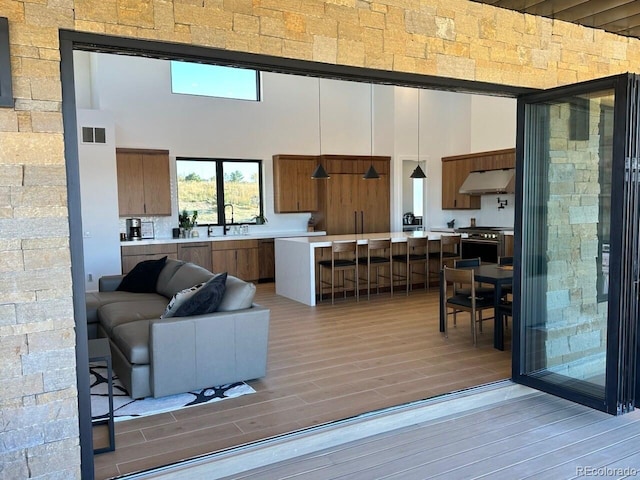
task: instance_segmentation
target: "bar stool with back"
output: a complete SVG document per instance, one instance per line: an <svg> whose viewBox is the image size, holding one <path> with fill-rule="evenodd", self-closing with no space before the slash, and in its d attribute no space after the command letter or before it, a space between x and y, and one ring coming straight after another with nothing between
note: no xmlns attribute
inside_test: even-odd
<svg viewBox="0 0 640 480"><path fill-rule="evenodd" d="M431 269L431 265L429 262L429 277L435 276L439 279L441 270L446 266L452 267L455 261L462 259L462 248L461 235L442 235L439 244L439 250L434 252L429 253L430 260L437 262L437 269L433 270Z"/></svg>
<svg viewBox="0 0 640 480"><path fill-rule="evenodd" d="M346 282L350 282L354 285L356 300L359 301L359 284L357 246L357 242L355 241L334 241L331 245L331 260L322 260L318 262L318 280L320 299L321 301L324 291L324 286L330 286L332 303L334 305L335 276L336 272L342 272L342 283L336 286L342 289L344 298L346 298ZM323 279L323 270L330 270L331 274L331 281L328 282ZM350 279L345 275L348 270L353 270L354 279ZM339 254L348 255L349 258L339 257Z"/></svg>
<svg viewBox="0 0 640 480"><path fill-rule="evenodd" d="M424 278L425 291L428 290L429 276L429 258L428 249L429 241L428 237L407 237L407 251L405 255L393 255L393 261L400 263L405 264L406 268L406 275L395 274L395 277L406 281L406 295L412 288L412 276L415 274L423 276ZM413 265L423 265L424 272L417 271L413 269Z"/></svg>
<svg viewBox="0 0 640 480"><path fill-rule="evenodd" d="M367 256L359 257L358 261L359 265L366 267L367 274L366 278L367 284L367 299L370 300L371 280L371 270L373 269L375 273L375 283L376 291L379 295L380 286L389 286L391 291L391 295L393 295L393 268L392 243L389 237L384 239L369 239L367 246ZM389 276L380 274L380 269L389 268ZM381 284L379 279L386 279L389 283Z"/></svg>

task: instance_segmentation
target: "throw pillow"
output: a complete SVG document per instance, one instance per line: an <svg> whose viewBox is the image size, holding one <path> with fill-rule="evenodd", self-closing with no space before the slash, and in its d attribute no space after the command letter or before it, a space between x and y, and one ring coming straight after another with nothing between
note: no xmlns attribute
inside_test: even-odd
<svg viewBox="0 0 640 480"><path fill-rule="evenodd" d="M225 292L226 286L227 272L217 275L208 281L201 287L197 291L189 300L185 302L175 311L174 316L180 317L206 314L215 312L221 302Z"/></svg>
<svg viewBox="0 0 640 480"><path fill-rule="evenodd" d="M204 282L178 292L173 296L166 308L164 313L161 316L161 318L167 318L175 316L175 312L197 292L205 283Z"/></svg>
<svg viewBox="0 0 640 480"><path fill-rule="evenodd" d="M137 293L155 293L158 278L165 264L167 258L166 256L160 259L143 261L137 264L122 280L116 290Z"/></svg>

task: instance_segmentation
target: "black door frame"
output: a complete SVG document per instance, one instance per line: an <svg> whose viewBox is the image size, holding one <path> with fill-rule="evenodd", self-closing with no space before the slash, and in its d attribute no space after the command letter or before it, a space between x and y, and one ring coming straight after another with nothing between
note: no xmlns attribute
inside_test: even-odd
<svg viewBox="0 0 640 480"><path fill-rule="evenodd" d="M59 30L60 41L63 126L64 130L65 160L67 179L71 260L72 268L72 288L77 338L87 338L85 297L80 192L80 184L73 60L73 51L77 50L138 56L172 60L185 60L250 68L265 71L371 83L384 84L474 94L485 94L514 98L524 93L538 91L534 89L497 84L359 67L355 67L241 52L183 44L127 38L68 30ZM76 354L82 479L94 479L94 473L87 343L76 341Z"/></svg>
<svg viewBox="0 0 640 480"><path fill-rule="evenodd" d="M628 96L630 79L633 75L623 74L518 96L516 156L517 165L525 166L525 111L527 103L543 102L605 90L615 90L611 214L610 218L611 238L607 333L607 358L604 400L600 400L586 394L551 383L523 373L525 358L522 326L520 321L522 292L521 265L522 255L524 167L516 170L516 191L521 193L516 197L514 260L514 297L513 338L518 339L512 342L513 347L512 378L515 382L612 414L621 414L633 407L635 391L635 355L633 355L633 366L629 365L629 354L637 350L635 335L635 321L621 317L627 307L620 302L624 297L628 304L632 299L624 293L630 276L637 275L637 264L634 268L636 273L630 271L624 276L623 256L626 252L623 240L627 225L625 216L625 161L628 137ZM634 382L625 381L623 377L628 374L625 368L633 368Z"/></svg>

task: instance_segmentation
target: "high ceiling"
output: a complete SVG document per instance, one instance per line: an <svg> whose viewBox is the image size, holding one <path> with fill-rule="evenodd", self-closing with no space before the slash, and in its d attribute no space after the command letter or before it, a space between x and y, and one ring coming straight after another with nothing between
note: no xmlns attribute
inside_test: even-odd
<svg viewBox="0 0 640 480"><path fill-rule="evenodd" d="M634 0L471 0L474 1L533 15L541 16L561 20L586 26L605 30L619 35L640 38L640 1Z"/></svg>

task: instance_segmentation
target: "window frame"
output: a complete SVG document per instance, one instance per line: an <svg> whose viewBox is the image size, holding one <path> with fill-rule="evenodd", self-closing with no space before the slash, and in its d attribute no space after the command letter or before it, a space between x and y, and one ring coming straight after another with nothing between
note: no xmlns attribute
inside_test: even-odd
<svg viewBox="0 0 640 480"><path fill-rule="evenodd" d="M179 189L177 174L177 166L179 161L203 161L215 163L216 181L216 190L218 197L217 206L216 204L218 223L202 223L198 222L198 226L221 226L224 224L220 221L224 218L224 206L226 202L224 196L224 162L237 163L256 163L258 167L259 210L258 216L264 216L264 202L263 179L263 159L236 159L220 157L213 157L176 156L176 196L178 211L182 212L182 207L180 206ZM254 220L253 222L244 222L224 223L227 225L240 225L245 224L254 225L258 223Z"/></svg>
<svg viewBox="0 0 640 480"><path fill-rule="evenodd" d="M5 17L0 17L0 107L14 107L14 101L12 87L11 58L10 60L9 32L8 19Z"/></svg>
<svg viewBox="0 0 640 480"><path fill-rule="evenodd" d="M232 100L241 101L258 102L262 102L261 77L261 71L257 69L248 67L240 67L232 65L200 62L196 62L185 60L176 60L170 59L170 77L171 93L174 95L182 95L197 96L207 98L214 98ZM255 99L242 98L231 96L212 95L199 93L178 92L174 91L174 71L173 67L174 63L188 63L216 67L233 68L239 70L247 70L255 72Z"/></svg>

